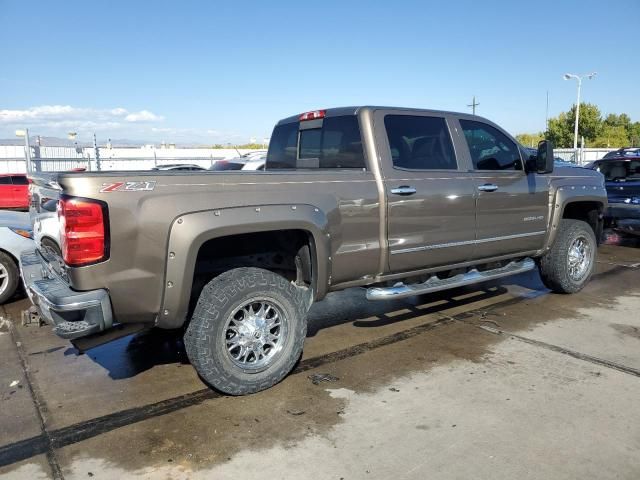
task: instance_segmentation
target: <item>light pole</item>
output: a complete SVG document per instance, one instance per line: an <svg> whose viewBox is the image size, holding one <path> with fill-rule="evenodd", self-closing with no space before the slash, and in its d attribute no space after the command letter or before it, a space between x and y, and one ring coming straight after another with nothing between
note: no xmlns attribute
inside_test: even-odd
<svg viewBox="0 0 640 480"><path fill-rule="evenodd" d="M563 77L565 81L566 80L574 79L578 81L577 92L577 97L576 110L574 132L574 150L577 149L578 137L579 114L580 108L580 99L581 87L582 79L586 77L589 79L593 79L597 74L597 72L591 72L593 73L583 75L579 75L566 73Z"/></svg>
<svg viewBox="0 0 640 480"><path fill-rule="evenodd" d="M16 130L15 134L18 137L24 137L25 141L25 151L26 169L27 173L32 173L32 168L31 149L29 139L29 132L27 128L23 130Z"/></svg>

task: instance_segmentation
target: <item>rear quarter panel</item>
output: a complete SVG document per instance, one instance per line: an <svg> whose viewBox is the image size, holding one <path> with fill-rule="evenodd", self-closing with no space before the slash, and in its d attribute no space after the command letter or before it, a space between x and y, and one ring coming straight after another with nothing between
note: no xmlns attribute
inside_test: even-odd
<svg viewBox="0 0 640 480"><path fill-rule="evenodd" d="M326 264L317 269L324 275L319 281L317 295L322 296L331 284L359 278L377 271L380 245L378 232L379 200L373 173L364 171L328 171L313 171L245 173L225 172L166 172L157 173L120 172L105 174L65 174L57 178L64 192L70 195L102 200L108 203L110 234L110 258L103 263L67 270L71 285L80 291L106 287L110 292L113 308L118 321L153 321L159 312L170 311L166 323L177 327L183 321L185 294L192 281L193 261L200 245L208 239L243 232L239 221L228 223L228 219L238 218L249 210L255 218L255 223L244 221L245 231L286 228L301 228L312 223L317 226L315 234L322 236L328 253L318 259ZM165 299L168 251L178 219L199 225L189 234L182 234L174 252L186 259L182 268L172 270L174 289L179 295ZM154 182L151 191L104 191L105 186L124 181ZM304 205L316 209L311 218L303 217L292 208Z"/></svg>

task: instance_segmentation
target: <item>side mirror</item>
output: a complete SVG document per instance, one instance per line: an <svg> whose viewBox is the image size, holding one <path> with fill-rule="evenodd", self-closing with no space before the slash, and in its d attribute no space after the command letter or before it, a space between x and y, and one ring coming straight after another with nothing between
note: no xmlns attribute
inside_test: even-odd
<svg viewBox="0 0 640 480"><path fill-rule="evenodd" d="M537 173L544 174L553 172L554 164L553 142L546 140L544 140L539 142L537 150L536 165L536 169Z"/></svg>

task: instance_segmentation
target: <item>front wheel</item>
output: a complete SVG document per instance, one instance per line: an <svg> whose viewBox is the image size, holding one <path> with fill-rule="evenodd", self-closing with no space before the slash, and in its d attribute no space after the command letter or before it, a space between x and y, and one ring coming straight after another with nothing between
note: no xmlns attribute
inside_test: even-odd
<svg viewBox="0 0 640 480"><path fill-rule="evenodd" d="M597 241L592 228L586 222L572 219L562 219L552 248L539 260L540 275L543 282L549 289L559 293L575 293L582 289L591 276L595 267L597 250Z"/></svg>
<svg viewBox="0 0 640 480"><path fill-rule="evenodd" d="M7 254L3 252L0 252L0 304L5 304L14 294L19 284L19 280L20 276L18 268L14 260Z"/></svg>
<svg viewBox="0 0 640 480"><path fill-rule="evenodd" d="M242 395L256 392L271 387L287 375L300 357L306 333L306 307L305 296L290 282L283 277L272 272L257 268L237 268L219 275L204 287L185 335L185 346L189 359L203 380L219 391L233 395Z"/></svg>

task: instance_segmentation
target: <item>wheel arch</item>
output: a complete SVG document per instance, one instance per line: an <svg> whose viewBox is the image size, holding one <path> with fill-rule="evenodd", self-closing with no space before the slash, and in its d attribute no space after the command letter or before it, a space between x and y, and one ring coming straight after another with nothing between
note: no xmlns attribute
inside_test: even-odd
<svg viewBox="0 0 640 480"><path fill-rule="evenodd" d="M314 299L322 299L326 293L328 279L330 274L328 261L330 249L327 218L321 210L311 205L271 205L256 207L241 207L193 213L178 217L173 221L168 239L162 301L157 323L162 328L176 328L182 326L187 319L198 257L209 242L232 240L244 240L246 235L266 235L265 239L278 232L304 232L308 240L311 274L311 288Z"/></svg>
<svg viewBox="0 0 640 480"><path fill-rule="evenodd" d="M551 213L549 227L549 232L542 252L548 251L555 240L560 222L564 218L569 218L579 220L583 220L591 226L596 236L596 240L599 242L601 238L603 223L603 219L602 215L607 203L606 190L601 186L589 186L581 185L579 186L562 186L558 188L555 193L555 197L550 204Z"/></svg>

